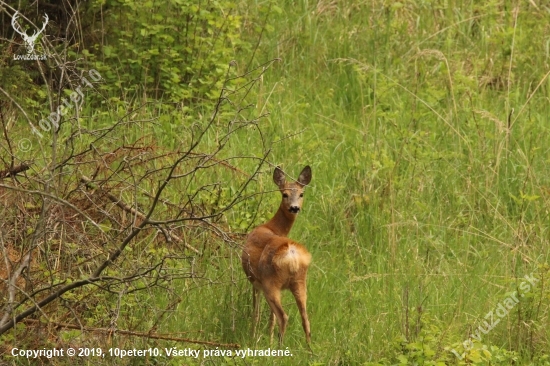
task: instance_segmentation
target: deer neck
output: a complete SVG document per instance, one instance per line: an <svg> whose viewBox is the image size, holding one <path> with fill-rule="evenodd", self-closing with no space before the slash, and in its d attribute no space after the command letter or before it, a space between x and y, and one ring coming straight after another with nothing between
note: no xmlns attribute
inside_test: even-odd
<svg viewBox="0 0 550 366"><path fill-rule="evenodd" d="M287 237L294 223L297 214L290 213L285 211L281 205L276 213L272 219L264 225L269 228L273 233L277 235Z"/></svg>

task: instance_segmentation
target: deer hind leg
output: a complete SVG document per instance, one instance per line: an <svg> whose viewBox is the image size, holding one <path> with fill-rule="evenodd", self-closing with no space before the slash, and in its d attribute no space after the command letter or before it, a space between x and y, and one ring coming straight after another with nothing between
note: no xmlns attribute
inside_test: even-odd
<svg viewBox="0 0 550 366"><path fill-rule="evenodd" d="M277 319L279 327L279 345L282 345L284 335L288 321L288 315L284 311L282 307L281 300L281 293L280 289L274 288L264 289L264 294L273 314Z"/></svg>
<svg viewBox="0 0 550 366"><path fill-rule="evenodd" d="M253 305L252 324L251 333L252 339L255 339L257 326L259 322L260 318L260 301L259 297L260 293L258 289L254 286L253 287Z"/></svg>
<svg viewBox="0 0 550 366"><path fill-rule="evenodd" d="M290 289L295 298L302 320L302 325L306 336L306 340L309 345L311 338L310 324L308 317L306 308L307 294L306 283L305 279L302 281L296 282Z"/></svg>
<svg viewBox="0 0 550 366"><path fill-rule="evenodd" d="M270 344L274 343L273 342L273 338L275 322L276 317L274 312L272 310L270 314L269 326L270 340Z"/></svg>

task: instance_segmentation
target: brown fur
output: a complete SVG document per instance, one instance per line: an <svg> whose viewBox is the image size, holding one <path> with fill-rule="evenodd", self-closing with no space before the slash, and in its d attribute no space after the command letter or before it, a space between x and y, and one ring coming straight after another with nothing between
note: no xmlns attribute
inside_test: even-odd
<svg viewBox="0 0 550 366"><path fill-rule="evenodd" d="M306 341L310 343L310 327L306 309L307 292L306 285L307 270L312 257L305 247L287 237L303 202L303 195L304 187L311 181L311 171L308 165L302 172L297 182L287 183L281 170L276 168L273 178L283 196L282 202L275 216L268 222L255 228L248 236L241 258L244 271L253 286L253 299L254 315L252 331L254 337L256 325L259 319L259 310L258 293L262 291L271 309L270 329L271 337L273 336L274 320L277 319L279 326L279 341L282 342L287 324L288 318L282 307L281 300L281 291L288 288L295 297L302 319L302 323L306 337Z"/></svg>

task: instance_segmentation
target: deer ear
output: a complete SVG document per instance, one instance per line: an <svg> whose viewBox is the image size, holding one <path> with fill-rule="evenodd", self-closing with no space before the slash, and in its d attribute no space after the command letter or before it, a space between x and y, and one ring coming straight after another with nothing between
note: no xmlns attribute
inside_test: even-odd
<svg viewBox="0 0 550 366"><path fill-rule="evenodd" d="M286 179L285 181L285 176L283 172L280 168L281 167L277 166L273 174L273 180L276 185L280 188L281 188L284 186Z"/></svg>
<svg viewBox="0 0 550 366"><path fill-rule="evenodd" d="M300 174L298 179L298 183L304 186L308 185L310 183L312 176L311 169L309 165L305 167Z"/></svg>

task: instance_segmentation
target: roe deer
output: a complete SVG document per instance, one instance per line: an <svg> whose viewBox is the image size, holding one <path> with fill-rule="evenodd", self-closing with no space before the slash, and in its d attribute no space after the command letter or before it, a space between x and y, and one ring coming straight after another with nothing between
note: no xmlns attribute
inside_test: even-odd
<svg viewBox="0 0 550 366"><path fill-rule="evenodd" d="M297 181L288 183L282 170L277 166L272 177L282 195L282 200L278 210L273 218L266 223L257 227L249 234L241 257L242 265L247 277L253 285L253 313L252 336L255 336L256 325L259 321L259 291L263 292L271 310L271 315L269 323L271 342L273 338L274 321L276 316L279 327L279 344L282 344L288 318L282 307L281 300L281 290L289 289L295 298L302 320L302 324L308 345L310 341L310 326L306 310L306 280L307 270L312 257L305 247L287 237L302 206L304 188L311 180L311 168L307 165L301 172Z"/></svg>

